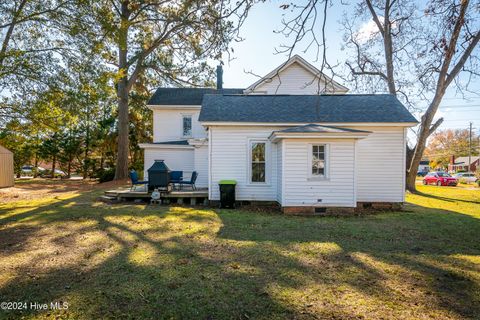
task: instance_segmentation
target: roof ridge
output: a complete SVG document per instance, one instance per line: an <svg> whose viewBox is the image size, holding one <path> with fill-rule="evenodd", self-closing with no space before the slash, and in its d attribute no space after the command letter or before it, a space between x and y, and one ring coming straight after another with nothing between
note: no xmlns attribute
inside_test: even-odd
<svg viewBox="0 0 480 320"><path fill-rule="evenodd" d="M352 94L348 93L342 94L317 94L319 95L313 94L304 95L290 94L254 94L236 93L238 94L232 93L226 93L224 94L204 94L206 95L235 96L256 97L312 97L333 96L343 96L341 97L348 96L391 96L395 97L395 95L389 93L373 94Z"/></svg>
<svg viewBox="0 0 480 320"><path fill-rule="evenodd" d="M222 90L246 90L243 88L226 88L218 89L215 87L157 87L156 90L161 89L177 89L175 90L182 89L209 89L221 91Z"/></svg>

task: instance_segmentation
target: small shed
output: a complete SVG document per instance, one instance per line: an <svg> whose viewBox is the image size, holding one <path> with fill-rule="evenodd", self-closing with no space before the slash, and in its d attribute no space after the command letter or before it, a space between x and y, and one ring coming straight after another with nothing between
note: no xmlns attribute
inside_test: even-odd
<svg viewBox="0 0 480 320"><path fill-rule="evenodd" d="M14 168L13 153L4 147L0 146L0 188L5 187L10 187L14 185Z"/></svg>

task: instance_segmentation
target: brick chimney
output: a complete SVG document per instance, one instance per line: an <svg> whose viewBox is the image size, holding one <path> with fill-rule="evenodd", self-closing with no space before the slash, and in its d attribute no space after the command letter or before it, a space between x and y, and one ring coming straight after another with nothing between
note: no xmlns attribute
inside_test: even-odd
<svg viewBox="0 0 480 320"><path fill-rule="evenodd" d="M455 164L455 157L456 156L452 155L450 157L450 164L453 165Z"/></svg>
<svg viewBox="0 0 480 320"><path fill-rule="evenodd" d="M217 90L222 89L223 87L223 68L221 64L219 65L218 65L216 70L217 78Z"/></svg>

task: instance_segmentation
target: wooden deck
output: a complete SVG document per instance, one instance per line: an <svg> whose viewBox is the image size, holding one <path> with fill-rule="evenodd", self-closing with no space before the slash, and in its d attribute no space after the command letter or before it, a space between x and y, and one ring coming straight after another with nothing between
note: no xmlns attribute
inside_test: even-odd
<svg viewBox="0 0 480 320"><path fill-rule="evenodd" d="M196 190L173 190L169 192L161 192L161 199L162 203L166 203L175 202L179 204L183 204L184 202L188 202L193 205L197 204L199 200L203 200L204 205L208 203L208 188L199 188ZM140 199L140 200L149 201L151 198L151 192L143 191L131 191L130 188L117 188L119 189L105 191L104 194L105 199L115 200L120 201Z"/></svg>

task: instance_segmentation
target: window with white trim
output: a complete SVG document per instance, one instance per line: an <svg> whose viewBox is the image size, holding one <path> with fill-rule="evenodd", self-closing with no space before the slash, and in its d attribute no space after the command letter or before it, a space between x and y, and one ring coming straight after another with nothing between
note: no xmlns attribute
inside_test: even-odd
<svg viewBox="0 0 480 320"><path fill-rule="evenodd" d="M311 173L312 177L325 177L326 175L327 162L326 153L326 145L322 144L318 144L320 145L312 145L311 152Z"/></svg>
<svg viewBox="0 0 480 320"><path fill-rule="evenodd" d="M183 115L182 124L183 122L183 137L191 137L192 135L192 116L190 115Z"/></svg>
<svg viewBox="0 0 480 320"><path fill-rule="evenodd" d="M266 183L266 142L260 141L250 141L250 183Z"/></svg>

